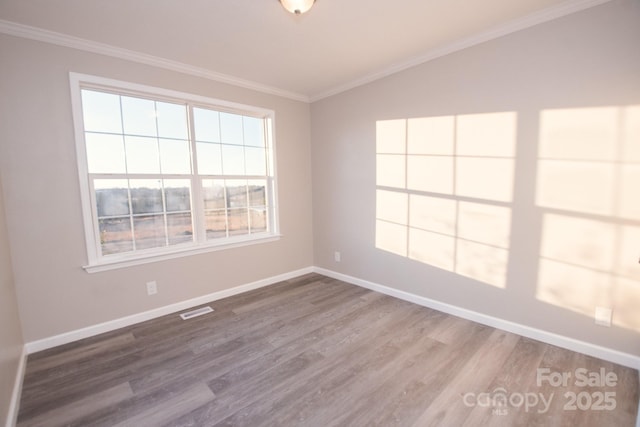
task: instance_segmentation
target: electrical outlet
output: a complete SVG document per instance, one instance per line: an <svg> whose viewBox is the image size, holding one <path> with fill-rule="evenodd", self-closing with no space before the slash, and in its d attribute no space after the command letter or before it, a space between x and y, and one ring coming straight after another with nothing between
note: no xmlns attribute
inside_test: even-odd
<svg viewBox="0 0 640 427"><path fill-rule="evenodd" d="M341 262L341 253L339 251L335 251L334 254L334 258L335 262Z"/></svg>
<svg viewBox="0 0 640 427"><path fill-rule="evenodd" d="M157 294L158 290L156 281L151 281L146 283L147 293L148 295L152 295Z"/></svg>
<svg viewBox="0 0 640 427"><path fill-rule="evenodd" d="M612 313L612 309L603 307L596 307L595 314L595 323L598 325L609 327L611 326Z"/></svg>

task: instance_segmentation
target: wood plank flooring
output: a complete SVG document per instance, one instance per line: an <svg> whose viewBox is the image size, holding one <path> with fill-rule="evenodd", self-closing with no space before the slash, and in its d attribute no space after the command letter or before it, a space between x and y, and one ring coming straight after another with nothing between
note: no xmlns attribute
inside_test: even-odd
<svg viewBox="0 0 640 427"><path fill-rule="evenodd" d="M360 426L634 426L639 398L638 371L444 314L316 274L312 274L208 304L216 311L184 322L177 313L28 356L18 426ZM580 373L598 374L614 372L617 382L606 386L579 386ZM552 384L556 376L569 373L566 386ZM537 373L539 368L548 368L548 377L539 383Z"/></svg>

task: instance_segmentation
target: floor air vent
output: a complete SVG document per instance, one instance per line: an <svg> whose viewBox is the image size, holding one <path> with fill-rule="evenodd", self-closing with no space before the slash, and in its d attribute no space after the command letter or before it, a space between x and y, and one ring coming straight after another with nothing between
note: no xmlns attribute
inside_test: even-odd
<svg viewBox="0 0 640 427"><path fill-rule="evenodd" d="M213 312L214 311L210 306L206 306L206 307L201 308L187 312L180 314L180 316L183 320L187 320L196 317L209 313Z"/></svg>

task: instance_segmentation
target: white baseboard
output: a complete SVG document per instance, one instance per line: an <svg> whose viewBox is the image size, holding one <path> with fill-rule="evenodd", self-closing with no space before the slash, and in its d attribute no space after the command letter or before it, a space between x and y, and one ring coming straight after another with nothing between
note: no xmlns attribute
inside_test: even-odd
<svg viewBox="0 0 640 427"><path fill-rule="evenodd" d="M640 357L626 353L534 328L434 300L372 282L319 267L309 267L286 273L188 300L129 316L24 344L26 353L29 354L138 323L183 310L206 303L256 289L313 272L337 279L401 299L476 322L564 348L640 370Z"/></svg>
<svg viewBox="0 0 640 427"><path fill-rule="evenodd" d="M31 354L40 351L128 326L187 309L203 304L266 286L313 272L313 266L271 277L198 297L155 309L76 330L35 341L28 342L25 346L27 354Z"/></svg>
<svg viewBox="0 0 640 427"><path fill-rule="evenodd" d="M404 300L469 320L550 344L632 368L640 370L640 357L604 347L534 328L441 302L389 287L319 267L313 267L314 272Z"/></svg>
<svg viewBox="0 0 640 427"><path fill-rule="evenodd" d="M16 425L23 382L27 356L26 346L23 346L14 382L14 385L8 410L6 422L6 427L13 427Z"/></svg>
<svg viewBox="0 0 640 427"><path fill-rule="evenodd" d="M629 367L640 370L640 357L537 329L420 296L362 279L318 267L309 267L216 292L144 312L28 343L24 346L17 372L7 420L6 427L13 427L16 423L27 355L39 351L100 334L183 310L209 302L235 295L314 272L436 310L513 333ZM636 427L640 427L640 408Z"/></svg>

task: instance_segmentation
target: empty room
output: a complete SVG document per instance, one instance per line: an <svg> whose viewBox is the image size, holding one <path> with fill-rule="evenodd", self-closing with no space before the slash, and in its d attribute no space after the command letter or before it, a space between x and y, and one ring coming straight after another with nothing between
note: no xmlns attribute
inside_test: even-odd
<svg viewBox="0 0 640 427"><path fill-rule="evenodd" d="M0 0L0 424L15 426L555 426L640 427L640 0L491 0L487 2L418 0L212 0L206 1Z"/></svg>

